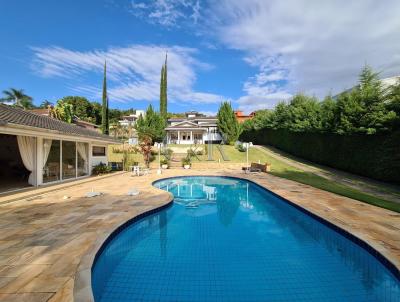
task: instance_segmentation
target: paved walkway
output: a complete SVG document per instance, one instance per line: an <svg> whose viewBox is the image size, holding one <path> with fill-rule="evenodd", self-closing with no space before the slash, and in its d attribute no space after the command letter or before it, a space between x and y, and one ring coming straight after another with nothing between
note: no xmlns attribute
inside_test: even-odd
<svg viewBox="0 0 400 302"><path fill-rule="evenodd" d="M224 175L248 178L354 234L378 250L400 269L400 214L327 192L302 184L265 174L244 174L238 169L225 169L213 170L207 169L189 170L178 169L166 171L161 177L153 173L146 176L132 177L127 173L116 175L106 178L93 178L94 181L77 182L74 186L59 189L53 192L48 190L32 197L23 192L11 197L14 201L0 205L0 301L32 302L51 301L92 301L90 271L95 254L103 242L115 228L134 216L170 202L172 197L169 193L154 188L151 184L154 180L164 177L184 175ZM94 198L84 198L85 193L93 189L101 192L105 194ZM133 186L142 191L138 197L127 196L127 191Z"/></svg>
<svg viewBox="0 0 400 302"><path fill-rule="evenodd" d="M395 185L382 182L353 174L325 166L319 165L292 155L270 146L255 146L255 147L264 151L274 158L303 171L312 173L326 179L331 180L377 197L387 200L400 203L400 186Z"/></svg>

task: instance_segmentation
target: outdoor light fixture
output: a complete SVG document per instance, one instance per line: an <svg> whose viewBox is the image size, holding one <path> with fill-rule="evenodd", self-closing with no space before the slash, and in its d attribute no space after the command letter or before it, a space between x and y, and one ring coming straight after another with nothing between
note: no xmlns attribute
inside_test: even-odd
<svg viewBox="0 0 400 302"><path fill-rule="evenodd" d="M159 166L157 172L158 175L162 174L161 165L161 158L160 160L161 154L160 155L161 151L162 143L155 143L156 148L157 146L159 153L158 151L159 155L158 153L159 157Z"/></svg>
<svg viewBox="0 0 400 302"><path fill-rule="evenodd" d="M251 145L252 147L252 142L246 142L248 143L243 143L243 146L246 150L246 168L248 172L249 169L249 149Z"/></svg>

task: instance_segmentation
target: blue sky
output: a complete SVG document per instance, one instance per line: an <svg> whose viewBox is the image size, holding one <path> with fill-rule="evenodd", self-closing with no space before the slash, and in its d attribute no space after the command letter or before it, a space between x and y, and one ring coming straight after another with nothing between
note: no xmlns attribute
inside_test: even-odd
<svg viewBox="0 0 400 302"><path fill-rule="evenodd" d="M366 0L348 2L340 0L330 1L226 0L216 1L182 0L130 1L126 0L68 1L15 1L0 1L0 9L3 13L0 22L0 89L21 88L39 104L46 99L54 102L66 95L81 95L96 101L101 100L102 64L107 58L109 95L111 108L146 108L150 102L158 107L160 69L167 50L169 58L168 81L169 111L180 112L192 109L212 114L216 112L222 99L231 101L234 107L249 112L256 109L271 108L279 101L289 99L294 93L303 92L321 97L353 86L363 65L368 63L385 77L400 74L400 5L398 1L387 0L379 2Z"/></svg>

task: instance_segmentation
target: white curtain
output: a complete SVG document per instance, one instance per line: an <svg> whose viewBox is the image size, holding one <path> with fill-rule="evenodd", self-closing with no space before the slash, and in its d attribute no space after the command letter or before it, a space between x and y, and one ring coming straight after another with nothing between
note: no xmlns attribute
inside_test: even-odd
<svg viewBox="0 0 400 302"><path fill-rule="evenodd" d="M23 163L26 169L31 172L29 176L28 182L30 185L34 185L34 177L33 173L35 160L35 138L26 136L17 136L17 140L20 153Z"/></svg>
<svg viewBox="0 0 400 302"><path fill-rule="evenodd" d="M84 170L85 174L88 174L88 144L84 143L77 142L77 145L76 143L78 153L83 160L84 162Z"/></svg>
<svg viewBox="0 0 400 302"><path fill-rule="evenodd" d="M51 149L52 144L52 140L50 139L44 139L43 142L43 165L42 169L44 168L47 162L48 157Z"/></svg>

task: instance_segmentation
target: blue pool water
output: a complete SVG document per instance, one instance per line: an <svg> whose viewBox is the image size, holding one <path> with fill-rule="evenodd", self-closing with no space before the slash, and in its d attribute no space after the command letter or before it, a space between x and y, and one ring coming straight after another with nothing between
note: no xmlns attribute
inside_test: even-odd
<svg viewBox="0 0 400 302"><path fill-rule="evenodd" d="M155 186L174 194L174 205L141 219L129 225L107 242L98 256L92 269L92 284L95 301L317 301L361 301L400 301L400 282L393 273L367 251L331 228L253 183L233 178L213 177L180 177L155 182Z"/></svg>

